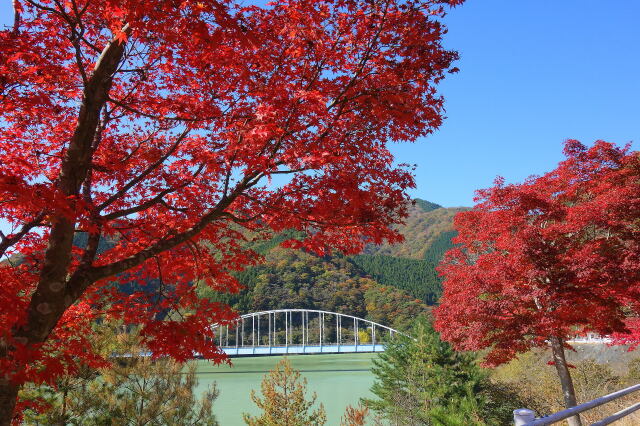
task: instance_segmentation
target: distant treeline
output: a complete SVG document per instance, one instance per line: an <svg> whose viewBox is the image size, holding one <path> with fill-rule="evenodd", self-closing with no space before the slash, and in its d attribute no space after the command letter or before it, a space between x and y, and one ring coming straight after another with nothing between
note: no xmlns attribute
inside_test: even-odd
<svg viewBox="0 0 640 426"><path fill-rule="evenodd" d="M368 275L381 284L395 287L405 291L409 294L427 304L431 305L435 304L441 293L441 284L434 267L434 264L425 260L418 260L381 255L359 255L351 258L352 262Z"/></svg>
<svg viewBox="0 0 640 426"><path fill-rule="evenodd" d="M386 255L357 255L349 259L365 273L381 284L392 286L403 290L427 304L432 305L436 303L442 292L441 279L436 271L436 267L447 250L454 246L450 240L456 235L455 231L448 231L440 234L426 251L424 259L411 259Z"/></svg>
<svg viewBox="0 0 640 426"><path fill-rule="evenodd" d="M452 239L457 235L457 231L451 230L453 231L446 231L439 235L430 246L425 253L424 260L428 262L433 265L438 265L444 255L446 251L453 247Z"/></svg>

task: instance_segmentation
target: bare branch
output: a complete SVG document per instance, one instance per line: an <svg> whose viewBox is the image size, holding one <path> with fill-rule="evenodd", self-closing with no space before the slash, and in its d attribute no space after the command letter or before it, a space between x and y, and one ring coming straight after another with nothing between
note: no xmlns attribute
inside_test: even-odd
<svg viewBox="0 0 640 426"><path fill-rule="evenodd" d="M160 121L169 121L192 122L198 122L214 120L222 117L222 115L218 115L199 118L193 118L174 116L159 116L143 112L117 99L109 98L109 101L115 105L127 111L141 116L147 118Z"/></svg>
<svg viewBox="0 0 640 426"><path fill-rule="evenodd" d="M102 216L101 219L107 221L143 211L157 204L165 204L163 197L169 194L185 187L192 183L195 178L201 173L205 165L201 165L192 176L190 179L175 187L165 189L149 200L137 206L121 210Z"/></svg>
<svg viewBox="0 0 640 426"><path fill-rule="evenodd" d="M116 211L100 217L103 221L110 221L115 219L120 218L133 214L141 212L157 204L163 203L162 202L163 197L181 188L182 187L177 187L173 188L168 188L162 191L152 198L139 205L125 209Z"/></svg>
<svg viewBox="0 0 640 426"><path fill-rule="evenodd" d="M39 9L48 11L57 15L60 13L55 9L47 6L45 6L32 0L26 0L26 2Z"/></svg>

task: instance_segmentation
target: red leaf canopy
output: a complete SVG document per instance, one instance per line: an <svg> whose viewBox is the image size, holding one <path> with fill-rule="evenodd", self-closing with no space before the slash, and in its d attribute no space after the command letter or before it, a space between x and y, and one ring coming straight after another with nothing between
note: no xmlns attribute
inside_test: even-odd
<svg viewBox="0 0 640 426"><path fill-rule="evenodd" d="M627 333L625 318L639 312L640 280L640 155L599 140L589 150L577 141L569 140L565 147L566 160L551 172L539 177L532 177L522 184L505 185L501 179L492 188L478 192L478 204L471 211L459 213L455 219L458 247L448 252L440 268L445 280L441 304L435 311L437 329L460 349L471 350L491 348L487 361L491 365L507 361L516 354L537 346L546 346L549 338L558 337L564 341L578 334L592 332L608 335L614 332Z"/></svg>
<svg viewBox="0 0 640 426"><path fill-rule="evenodd" d="M440 45L445 29L436 19L445 12L441 1L274 1L266 8L242 7L230 1L29 0L16 2L16 24L0 32L0 219L13 228L0 236L0 255L17 257L0 265L0 338L7 349L0 353L0 367L25 381L52 377L46 359L85 358L89 320L107 314L140 325L155 354L187 359L197 352L217 361L223 357L210 343L212 322L227 323L235 317L228 308L197 297L193 283L199 280L218 290L237 291L239 285L229 273L258 261L257 255L242 246L245 230L276 232L291 228L308 232L309 239L293 244L321 252L334 248L353 254L369 242L398 241L401 237L389 227L406 216L407 189L415 185L408 169L395 166L386 145L388 141L413 141L441 125L443 101L435 89L457 56ZM169 309L185 315L180 319L159 322L157 313ZM138 281L142 290L126 293L112 283ZM151 279L161 283L153 292L143 290ZM53 376L69 366L68 362L56 366Z"/></svg>

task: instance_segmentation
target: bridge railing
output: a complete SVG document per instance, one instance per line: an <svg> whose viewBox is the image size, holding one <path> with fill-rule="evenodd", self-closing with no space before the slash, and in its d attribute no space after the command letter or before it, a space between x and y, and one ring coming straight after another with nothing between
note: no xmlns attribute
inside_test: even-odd
<svg viewBox="0 0 640 426"><path fill-rule="evenodd" d="M329 348L318 352L332 352L334 347L338 348L337 352L342 352L339 347L344 346L344 352L352 352L369 351L367 346L372 345L372 351L378 351L387 339L400 332L387 326L372 321L341 313L309 309L275 309L277 310L261 311L246 314L227 324L213 324L216 338L214 343L228 354L240 354L240 349L252 348L261 349L254 353L264 353L263 348L274 348L275 352L270 350L266 353L277 353L280 347L292 348L292 353L312 353L315 346ZM295 351L296 347L309 347L309 350ZM349 346L356 346L354 350Z"/></svg>
<svg viewBox="0 0 640 426"><path fill-rule="evenodd" d="M515 426L538 426L549 425L569 418L579 414L610 402L640 390L640 383L612 393L593 400L559 412L537 419L533 410L525 409L514 410L514 420ZM627 416L640 409L640 402L638 402L603 419L590 426L602 426L607 425Z"/></svg>

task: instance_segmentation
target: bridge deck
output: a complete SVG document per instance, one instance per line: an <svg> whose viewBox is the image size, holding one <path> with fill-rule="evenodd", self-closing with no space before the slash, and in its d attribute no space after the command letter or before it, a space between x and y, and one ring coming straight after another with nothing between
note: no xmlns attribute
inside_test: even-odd
<svg viewBox="0 0 640 426"><path fill-rule="evenodd" d="M227 347L220 347L228 356L266 355L299 354L341 353L372 352L384 352L384 345L380 344L358 344L357 346L352 344L338 345L304 345L275 346Z"/></svg>

